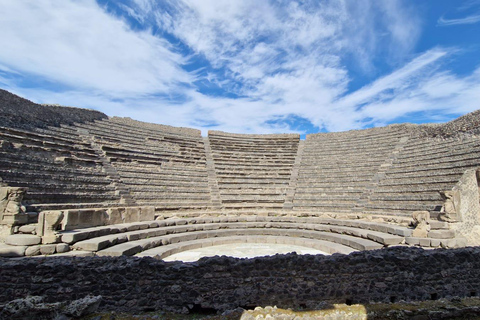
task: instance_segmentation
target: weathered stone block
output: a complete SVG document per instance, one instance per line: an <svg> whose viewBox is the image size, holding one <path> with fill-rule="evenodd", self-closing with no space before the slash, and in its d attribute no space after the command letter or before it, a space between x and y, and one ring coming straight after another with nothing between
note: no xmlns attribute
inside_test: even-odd
<svg viewBox="0 0 480 320"><path fill-rule="evenodd" d="M109 219L108 224L119 224L124 223L123 216L124 216L125 208L108 208L106 212Z"/></svg>
<svg viewBox="0 0 480 320"><path fill-rule="evenodd" d="M145 206L140 208L140 214L138 222L139 221L151 221L155 219L155 207L153 206Z"/></svg>
<svg viewBox="0 0 480 320"><path fill-rule="evenodd" d="M25 255L25 252L27 248L27 246L13 246L0 243L0 257L20 257Z"/></svg>
<svg viewBox="0 0 480 320"><path fill-rule="evenodd" d="M38 225L31 224L29 225L24 225L19 227L19 231L20 233L29 234L34 234L36 232L37 226Z"/></svg>
<svg viewBox="0 0 480 320"><path fill-rule="evenodd" d="M40 246L40 250L41 254L46 255L54 254L56 251L56 245L54 244L48 244Z"/></svg>
<svg viewBox="0 0 480 320"><path fill-rule="evenodd" d="M432 238L441 239L450 239L455 237L455 231L453 230L432 230L428 233L428 237Z"/></svg>
<svg viewBox="0 0 480 320"><path fill-rule="evenodd" d="M7 244L15 246L27 246L39 244L41 243L42 238L38 236L34 235L19 234L16 234L6 237L5 242Z"/></svg>
<svg viewBox="0 0 480 320"><path fill-rule="evenodd" d="M140 220L140 215L141 211L140 207L128 207L125 209L124 218L123 216L124 223L139 222Z"/></svg>
<svg viewBox="0 0 480 320"><path fill-rule="evenodd" d="M36 245L34 246L29 246L25 251L25 256L35 256L40 254L40 245Z"/></svg>
<svg viewBox="0 0 480 320"><path fill-rule="evenodd" d="M65 216L62 222L62 230L68 230L98 226L108 225L109 218L106 209L81 209L79 210L65 210Z"/></svg>
<svg viewBox="0 0 480 320"><path fill-rule="evenodd" d="M60 243L56 245L56 252L58 253L62 253L70 251L70 248L68 244L64 243Z"/></svg>

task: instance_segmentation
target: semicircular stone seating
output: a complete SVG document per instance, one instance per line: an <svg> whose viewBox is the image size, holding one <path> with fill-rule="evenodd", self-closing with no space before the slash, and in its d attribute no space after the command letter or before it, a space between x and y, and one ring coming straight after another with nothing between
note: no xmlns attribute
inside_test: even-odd
<svg viewBox="0 0 480 320"><path fill-rule="evenodd" d="M408 227L373 221L308 217L242 216L204 216L189 218L174 218L77 229L60 232L61 243L70 247L71 251L60 253L49 252L51 257L72 256L150 256L164 258L176 253L188 250L225 244L244 243L264 243L291 244L320 250L330 254L337 253L347 254L355 251L380 249L385 247L412 244L419 240L427 240L432 243L423 243L424 246L445 247L456 246L451 242L459 239L416 239L411 237L412 229ZM41 250L29 250L36 255L42 255Z"/></svg>
<svg viewBox="0 0 480 320"><path fill-rule="evenodd" d="M210 131L207 137L202 137L199 130L145 123L126 118L108 117L55 127L10 127L0 122L0 187L29 187L24 201L29 217L25 225L10 226L13 232L0 247L0 256L85 255L109 256L126 255L166 257L187 250L223 244L261 242L300 245L332 253L348 253L358 250L380 249L387 246L412 245L429 248L466 246L466 239L438 218L445 203L440 192L453 189L466 171L480 167L480 139L476 136L479 116L475 112L445 125L433 126L399 125L344 132L308 135L304 142L298 134L252 135ZM69 231L64 221L59 226L57 243L42 240L35 225L38 214L50 210L76 210L124 207L139 207L150 206L154 212L145 221L135 222L131 218L105 219ZM408 227L413 211L428 210L431 218L428 234L423 237L412 237L413 227ZM462 129L460 137L447 130L457 130L459 125Z"/></svg>

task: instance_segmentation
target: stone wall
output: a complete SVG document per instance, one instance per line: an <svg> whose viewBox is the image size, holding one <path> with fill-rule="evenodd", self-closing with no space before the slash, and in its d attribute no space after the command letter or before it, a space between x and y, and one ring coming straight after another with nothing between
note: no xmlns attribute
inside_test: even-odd
<svg viewBox="0 0 480 320"><path fill-rule="evenodd" d="M151 258L118 257L21 259L17 260L0 259L0 304L30 295L35 296L45 296L47 302L74 300L90 295L102 295L101 309L121 311L164 310L179 312L203 309L225 310L234 308L273 305L285 308L315 308L324 303L338 303L393 302L403 300L425 300L456 296L475 296L480 294L480 248L423 250L416 248L397 247L373 251L358 252L348 255L316 256L292 254L250 259L238 259L223 257L204 258L195 263L165 262Z"/></svg>
<svg viewBox="0 0 480 320"><path fill-rule="evenodd" d="M0 89L0 126L12 128L30 129L38 127L45 128L48 126L60 126L60 124L70 125L70 124L87 122L107 118L106 115L98 111L79 108L47 105L40 105L15 95L7 91Z"/></svg>

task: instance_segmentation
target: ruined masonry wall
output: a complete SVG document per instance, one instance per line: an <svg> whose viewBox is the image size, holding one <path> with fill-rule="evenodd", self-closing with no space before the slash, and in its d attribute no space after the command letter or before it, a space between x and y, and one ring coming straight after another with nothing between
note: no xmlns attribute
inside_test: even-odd
<svg viewBox="0 0 480 320"><path fill-rule="evenodd" d="M192 308L212 308L218 310L234 309L239 306L244 307L275 305L285 308L292 307L316 308L320 303L361 303L372 301L428 300L454 296L471 296L480 294L480 248L469 248L449 250L440 249L427 251L416 248L396 248L359 252L348 255L316 256L298 256L294 254L244 260L224 257L207 258L195 263L165 262L151 258L118 257L114 258L55 258L14 260L0 259L0 304L29 295L45 295L48 302L79 299L88 295L103 295L101 309L121 311L162 310L185 312Z"/></svg>

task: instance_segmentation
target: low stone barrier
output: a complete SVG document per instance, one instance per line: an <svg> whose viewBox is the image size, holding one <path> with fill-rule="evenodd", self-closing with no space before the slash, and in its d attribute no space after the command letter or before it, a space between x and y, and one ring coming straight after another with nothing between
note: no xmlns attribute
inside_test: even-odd
<svg viewBox="0 0 480 320"><path fill-rule="evenodd" d="M45 302L70 301L92 295L103 297L100 309L131 312L161 310L186 313L190 310L226 310L238 307L251 308L257 306L275 305L285 308L316 308L327 303L344 303L389 302L419 300L433 300L446 297L460 297L480 295L480 248L423 250L418 248L395 247L386 249L353 253L349 255L316 256L292 254L250 259L239 259L224 257L205 258L193 263L169 262L148 258L117 257L20 259L16 260L0 259L0 305L12 300L32 296L44 296Z"/></svg>

